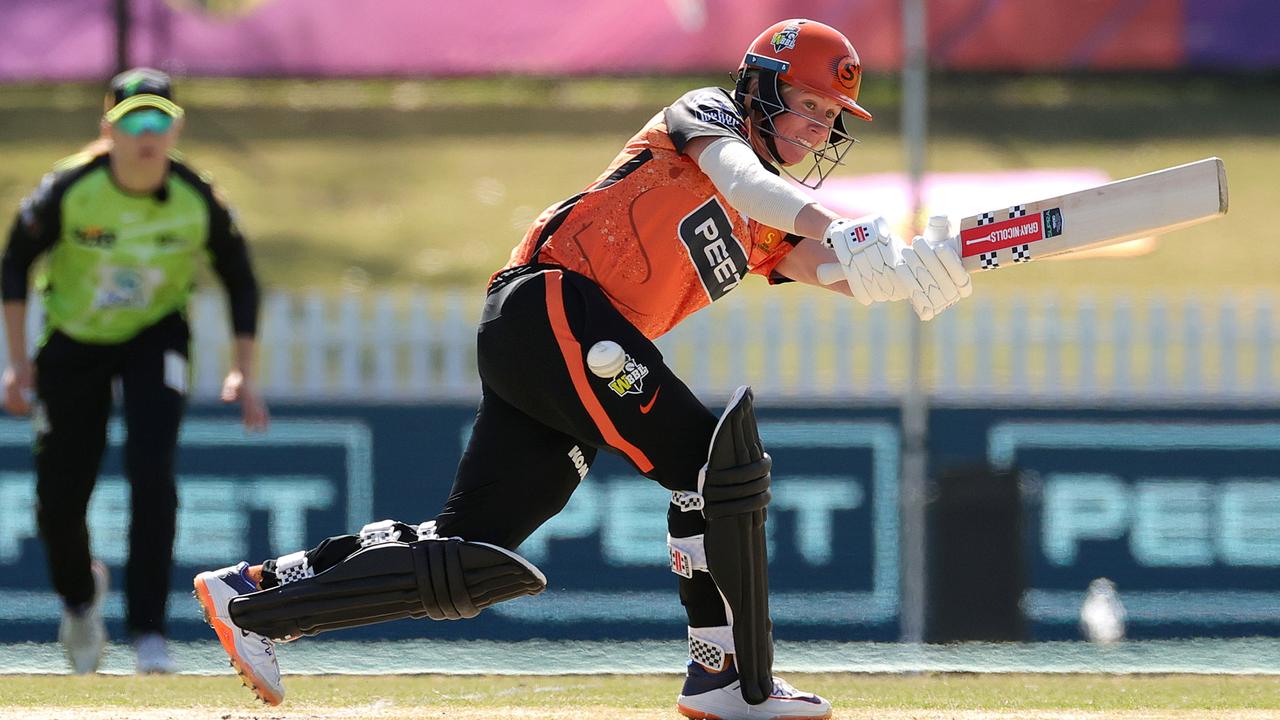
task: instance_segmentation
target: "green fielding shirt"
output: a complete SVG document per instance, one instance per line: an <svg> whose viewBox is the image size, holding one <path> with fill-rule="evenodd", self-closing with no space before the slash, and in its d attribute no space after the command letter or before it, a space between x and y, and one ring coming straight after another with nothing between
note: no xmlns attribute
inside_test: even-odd
<svg viewBox="0 0 1280 720"><path fill-rule="evenodd" d="M173 312L185 312L199 264L210 260L231 295L233 324L237 334L253 334L257 307L257 290L244 242L225 207L217 200L209 184L176 159L162 189L147 195L133 195L119 188L112 179L106 155L69 158L57 167L23 204L3 259L3 298L26 299L26 275L36 255L47 252L47 263L37 282L44 298L47 317L45 338L55 329L80 342L96 344L121 344Z"/></svg>

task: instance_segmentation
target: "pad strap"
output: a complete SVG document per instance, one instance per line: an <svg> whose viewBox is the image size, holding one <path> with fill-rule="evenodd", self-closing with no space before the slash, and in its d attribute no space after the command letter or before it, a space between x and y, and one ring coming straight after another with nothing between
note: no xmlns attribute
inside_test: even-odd
<svg viewBox="0 0 1280 720"><path fill-rule="evenodd" d="M316 574L310 564L305 551L298 551L276 559L274 570L279 585L283 585L312 577Z"/></svg>
<svg viewBox="0 0 1280 720"><path fill-rule="evenodd" d="M381 521L367 524L361 529L359 535L361 547L367 547L381 543L401 540L401 533L395 520L386 519Z"/></svg>
<svg viewBox="0 0 1280 720"><path fill-rule="evenodd" d="M673 491L672 496L671 503L679 508L681 512L701 511L704 507L704 499L702 495L696 492L684 491Z"/></svg>
<svg viewBox="0 0 1280 720"><path fill-rule="evenodd" d="M734 646L732 626L718 626L716 627L696 628L688 627L689 654L690 658L708 668L718 672L724 670L727 663L727 655L734 653Z"/></svg>
<svg viewBox="0 0 1280 720"><path fill-rule="evenodd" d="M694 571L708 572L703 534L684 538L675 538L668 534L667 539L672 572L686 578L692 578Z"/></svg>

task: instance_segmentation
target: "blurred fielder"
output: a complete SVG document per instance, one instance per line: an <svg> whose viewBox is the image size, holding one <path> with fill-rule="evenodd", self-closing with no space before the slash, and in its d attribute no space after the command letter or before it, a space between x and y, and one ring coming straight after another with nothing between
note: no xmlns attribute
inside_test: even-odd
<svg viewBox="0 0 1280 720"><path fill-rule="evenodd" d="M237 361L223 388L224 400L240 399L247 428L266 426L267 410L251 382L259 291L246 244L229 211L208 182L174 153L186 113L173 100L171 78L156 69L138 68L115 76L106 95L100 140L57 164L22 205L10 231L0 266L9 366L3 375L4 409L16 415L34 414L37 519L54 587L64 602L59 638L75 673L96 671L107 639L101 608L107 581L106 567L91 558L86 513L107 440L113 380L120 380L125 426L124 467L131 489L126 625L135 642L138 672L174 671L164 637L177 508L174 459L189 377L190 331L185 313L197 269L208 260L227 290L236 340ZM47 322L33 363L27 355L26 324L29 268L41 254L47 259L39 281Z"/></svg>
<svg viewBox="0 0 1280 720"><path fill-rule="evenodd" d="M652 341L692 313L727 294L750 272L776 283L796 281L818 286L818 266L838 262L847 280L830 286L864 304L908 298L924 320L970 293L970 281L954 251L917 240L911 248L891 236L882 218L842 219L779 174L815 189L852 146L851 124L872 116L856 103L862 73L856 51L843 34L821 23L796 18L769 27L751 44L738 71L736 89L703 88L689 92L655 115L628 143L610 166L580 193L545 210L515 248L506 267L491 278L478 335L478 363L483 395L471 437L444 508L434 520L415 525L387 520L256 566L243 563L195 577L196 594L232 663L261 699L275 705L285 696L272 642L403 617L469 618L496 602L543 591L547 580L515 551L526 537L563 508L601 448L615 452L672 493L668 514L670 559L688 619L689 661L677 708L691 718L828 718L831 704L773 677L764 529L772 464L758 437L750 388L740 387L719 416L710 412L666 365Z"/></svg>

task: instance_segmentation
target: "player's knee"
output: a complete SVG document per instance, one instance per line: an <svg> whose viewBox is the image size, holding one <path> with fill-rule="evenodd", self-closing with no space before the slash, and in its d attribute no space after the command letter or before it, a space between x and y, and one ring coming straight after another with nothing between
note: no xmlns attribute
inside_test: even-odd
<svg viewBox="0 0 1280 720"><path fill-rule="evenodd" d="M699 483L703 504L703 515L709 519L749 513L765 509L770 500L771 458L765 451L759 438L750 389L744 386L738 390L718 424L708 452L708 460Z"/></svg>

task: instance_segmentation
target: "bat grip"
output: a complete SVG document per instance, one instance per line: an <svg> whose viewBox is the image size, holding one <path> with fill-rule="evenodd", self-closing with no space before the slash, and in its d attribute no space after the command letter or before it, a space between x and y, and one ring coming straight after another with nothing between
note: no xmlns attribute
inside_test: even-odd
<svg viewBox="0 0 1280 720"><path fill-rule="evenodd" d="M928 222L923 235L924 239L932 246L936 247L941 245L945 242L952 239L950 227L950 221L948 217L944 215L929 216ZM959 254L958 237L952 244L952 248Z"/></svg>
<svg viewBox="0 0 1280 720"><path fill-rule="evenodd" d="M824 263L817 266L816 271L816 276L819 283L823 285L831 285L846 279L844 271L842 267L839 263Z"/></svg>

